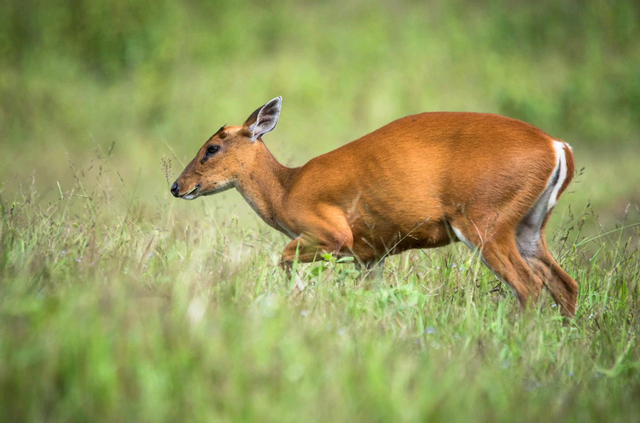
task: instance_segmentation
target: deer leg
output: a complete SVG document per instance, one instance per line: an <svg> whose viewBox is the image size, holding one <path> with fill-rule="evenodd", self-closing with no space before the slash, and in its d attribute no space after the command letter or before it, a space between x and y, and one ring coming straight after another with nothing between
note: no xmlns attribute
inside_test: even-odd
<svg viewBox="0 0 640 423"><path fill-rule="evenodd" d="M499 277L507 284L518 301L521 307L525 308L532 302L536 302L542 290L543 284L539 276L536 275L520 255L517 249L514 239L513 234L509 233L500 237L494 242L488 243L483 246L482 255L485 264Z"/></svg>
<svg viewBox="0 0 640 423"><path fill-rule="evenodd" d="M544 229L552 211L547 209L548 195L543 194L525 218L519 224L516 231L516 242L520 253L532 270L543 282L545 287L557 304L561 307L561 311L564 316L570 317L575 314L577 295L577 284L554 260L548 250L544 233Z"/></svg>
<svg viewBox="0 0 640 423"><path fill-rule="evenodd" d="M484 241L477 236L472 228L453 226L454 230L458 238L469 247L476 250L480 253L483 263L507 285L522 308L526 308L531 300L537 300L542 289L543 285L540 277L535 274L521 256L516 245L514 231L509 229L495 230L489 240Z"/></svg>
<svg viewBox="0 0 640 423"><path fill-rule="evenodd" d="M539 248L534 259L537 263L535 267L546 276L545 280L546 282L545 286L556 303L561 307L561 311L564 316L570 317L574 316L576 307L578 286L575 280L562 269L552 257L547 248L546 243L543 238L539 244Z"/></svg>

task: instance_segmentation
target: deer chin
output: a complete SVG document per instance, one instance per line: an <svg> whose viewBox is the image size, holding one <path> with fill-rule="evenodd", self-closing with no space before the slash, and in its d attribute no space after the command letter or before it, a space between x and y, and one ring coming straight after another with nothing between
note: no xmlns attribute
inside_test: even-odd
<svg viewBox="0 0 640 423"><path fill-rule="evenodd" d="M208 196L220 193L221 192L228 190L234 187L235 186L233 182L231 181L226 181L224 182L215 184L210 190L205 191L200 189L196 192L197 196Z"/></svg>

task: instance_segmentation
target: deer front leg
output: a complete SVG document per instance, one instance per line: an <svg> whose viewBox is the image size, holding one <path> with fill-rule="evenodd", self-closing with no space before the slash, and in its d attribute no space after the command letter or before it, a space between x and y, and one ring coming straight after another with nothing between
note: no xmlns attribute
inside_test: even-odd
<svg viewBox="0 0 640 423"><path fill-rule="evenodd" d="M301 235L290 242L284 249L280 264L290 278L292 275L292 265L296 259L301 263L308 263L317 260L324 260L322 254L328 253L340 256L352 255L352 238L349 233L340 233L325 231L324 239L306 235ZM298 280L295 285L299 287Z"/></svg>
<svg viewBox="0 0 640 423"><path fill-rule="evenodd" d="M286 246L283 252L280 264L290 277L294 261L308 263L317 260L323 260L322 254L328 253L340 256L352 255L353 243L353 235L347 221L338 209L329 209L325 208L321 210L316 209L311 213L306 214L306 219L299 225L303 228L303 232Z"/></svg>
<svg viewBox="0 0 640 423"><path fill-rule="evenodd" d="M329 250L326 247L318 243L313 243L300 236L289 243L284 249L280 263L280 265L286 273L289 280L295 277L295 288L300 291L304 290L304 286L298 275L293 275L292 270L292 266L297 256L297 261L305 263L312 262L318 259L322 259L321 255Z"/></svg>
<svg viewBox="0 0 640 423"><path fill-rule="evenodd" d="M337 256L352 256L353 239L350 233L346 234L340 233L332 233L317 238L313 236L301 235L290 242L284 249L281 260L280 265L285 269L292 264L297 257L297 262L308 263L317 260L323 260L322 255L326 253L333 254Z"/></svg>
<svg viewBox="0 0 640 423"><path fill-rule="evenodd" d="M308 263L312 262L319 258L322 259L321 254L327 252L331 252L330 249L318 242L311 242L302 236L299 236L290 242L285 248L282 254L280 265L284 270L290 272L292 264L296 259L296 255L298 262Z"/></svg>

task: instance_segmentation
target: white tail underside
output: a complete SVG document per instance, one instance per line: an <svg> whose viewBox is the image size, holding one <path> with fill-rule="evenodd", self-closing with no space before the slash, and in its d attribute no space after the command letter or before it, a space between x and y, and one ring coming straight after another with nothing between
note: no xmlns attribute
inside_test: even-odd
<svg viewBox="0 0 640 423"><path fill-rule="evenodd" d="M557 203L559 191L566 179L567 175L567 167L565 149L564 151L565 146L569 147L566 143L559 141L553 141L555 152L556 150L557 163L556 167L550 178L550 184L553 180L555 175L558 170L558 165L560 168L560 173L555 184L551 193L547 207L547 211L551 210L555 205Z"/></svg>

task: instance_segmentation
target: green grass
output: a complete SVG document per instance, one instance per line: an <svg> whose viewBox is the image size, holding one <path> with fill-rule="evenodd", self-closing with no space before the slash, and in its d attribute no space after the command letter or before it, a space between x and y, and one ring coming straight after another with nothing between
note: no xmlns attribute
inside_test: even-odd
<svg viewBox="0 0 640 423"><path fill-rule="evenodd" d="M640 7L633 0L541 1L534 4L509 0L479 3L468 0L418 2L362 1L261 1L6 0L0 12L0 421L488 421L639 421L640 411L639 281L640 161ZM255 108L279 94L285 98L280 123L264 140L280 161L295 166L407 114L438 110L493 112L524 120L572 144L579 173L559 204L547 230L552 253L580 285L577 317L565 324L546 293L538 307L522 315L507 291L462 244L389 258L381 280L364 285L351 265L333 262L299 266L307 288L301 296L276 265L287 240L259 222L235 191L190 203L173 200L167 188L205 139L223 124L240 124Z"/></svg>
<svg viewBox="0 0 640 423"><path fill-rule="evenodd" d="M0 260L0 417L2 421L422 421L632 421L640 414L640 350L637 337L640 320L640 272L637 227L587 239L584 216L568 216L550 238L552 249L565 269L580 282L577 317L565 324L546 293L538 308L520 314L508 292L461 243L434 251L418 251L389 258L383 278L364 286L352 265L333 262L299 266L299 271L308 286L300 295L276 265L285 239L263 226L215 209L220 197L184 203L173 200L139 201L133 189L120 181L106 160L93 163L102 170L99 181L90 189L81 168L73 188L59 191L57 201L45 202L29 187L14 201L1 199Z"/></svg>

